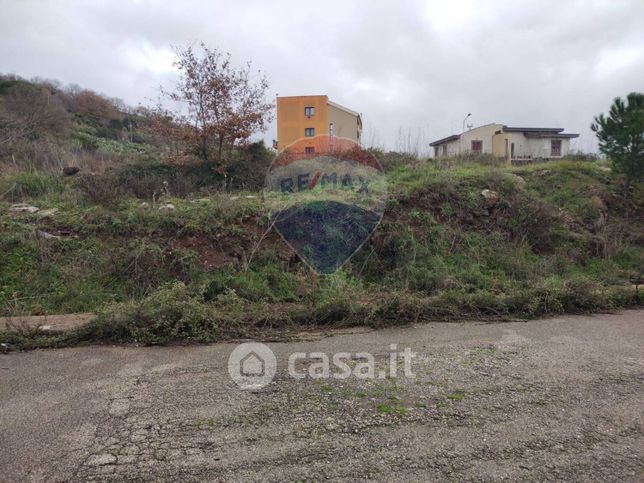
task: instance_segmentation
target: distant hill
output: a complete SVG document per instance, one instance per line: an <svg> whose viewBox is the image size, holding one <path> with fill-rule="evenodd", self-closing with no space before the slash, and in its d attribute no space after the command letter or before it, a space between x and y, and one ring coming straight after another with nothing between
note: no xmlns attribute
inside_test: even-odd
<svg viewBox="0 0 644 483"><path fill-rule="evenodd" d="M146 109L129 107L120 101L77 86L62 86L55 81L37 80L27 80L13 75L0 75L0 160L0 164L21 168L59 170L66 166L77 166L89 171L100 170L107 164L136 160L142 157L151 156L157 146L152 146L153 138L144 134L146 123Z"/></svg>
<svg viewBox="0 0 644 483"><path fill-rule="evenodd" d="M256 189L262 186L263 174L274 155L273 151L266 148L262 141L230 149L223 164L206 163L178 148L176 138L172 141L166 132L178 126L161 111L140 106L135 108L121 101L75 85L62 86L58 81L35 79L29 80L13 75L0 75L0 170L7 172L38 171L57 175L71 166L80 173L103 173L106 169L138 164L185 165L185 169L174 169L174 177L200 177L203 183L214 183L227 189ZM190 165L197 165L198 176ZM151 172L164 172L164 167Z"/></svg>

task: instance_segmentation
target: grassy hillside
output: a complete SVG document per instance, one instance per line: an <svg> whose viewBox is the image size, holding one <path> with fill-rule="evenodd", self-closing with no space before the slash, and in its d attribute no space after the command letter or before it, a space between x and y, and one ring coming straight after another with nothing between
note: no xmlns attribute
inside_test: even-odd
<svg viewBox="0 0 644 483"><path fill-rule="evenodd" d="M100 175L70 178L27 172L0 178L0 215L0 315L95 311L101 314L90 326L73 334L46 336L38 333L1 336L24 346L64 344L84 340L162 342L173 340L209 341L298 327L350 324L389 325L421 320L490 317L534 317L551 314L608 310L640 304L632 283L644 266L644 191L636 185L627 208L621 196L620 180L599 162L565 161L511 168L447 162L417 162L389 171L390 201L383 221L372 238L342 270L331 276L315 278L269 227L260 193L207 193L199 184L200 176L153 164L132 166ZM33 214L10 211L19 201L41 209ZM499 200L492 206L480 193L484 189L496 191ZM175 209L160 209L170 203Z"/></svg>
<svg viewBox="0 0 644 483"><path fill-rule="evenodd" d="M94 179L87 175L85 189L96 203L109 199L113 200L116 194L149 197L148 187L158 188L159 177L171 184L173 194L182 195L204 186L231 189L260 189L263 185L263 175L274 154L262 142L242 143L226 147L221 158L206 163L177 140L159 130L159 115L155 110L141 106L133 108L120 101L74 85L64 86L55 81L27 80L16 76L0 74L0 173L18 173L33 171L58 175L71 169L85 175L112 172L112 177L102 178L108 183L88 185ZM141 174L150 179L147 184L141 182ZM141 163L146 165L144 170L140 169Z"/></svg>

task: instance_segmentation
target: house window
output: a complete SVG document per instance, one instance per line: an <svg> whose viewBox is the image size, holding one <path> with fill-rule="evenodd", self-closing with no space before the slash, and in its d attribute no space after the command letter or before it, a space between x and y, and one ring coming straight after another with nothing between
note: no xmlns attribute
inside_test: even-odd
<svg viewBox="0 0 644 483"><path fill-rule="evenodd" d="M561 140L551 140L551 156L553 157L557 157L561 156L561 144L562 144Z"/></svg>
<svg viewBox="0 0 644 483"><path fill-rule="evenodd" d="M315 129L313 128L305 128L305 137L313 137L315 134Z"/></svg>
<svg viewBox="0 0 644 483"><path fill-rule="evenodd" d="M471 151L475 154L481 154L482 152L482 141L478 140L475 140L471 141Z"/></svg>
<svg viewBox="0 0 644 483"><path fill-rule="evenodd" d="M315 108L310 106L308 106L304 108L304 112L305 116L310 117L312 117L315 113Z"/></svg>
<svg viewBox="0 0 644 483"><path fill-rule="evenodd" d="M442 152L443 156L447 156L447 145L443 145L442 148Z"/></svg>
<svg viewBox="0 0 644 483"><path fill-rule="evenodd" d="M315 148L313 147L305 147L305 154L310 155L315 154Z"/></svg>

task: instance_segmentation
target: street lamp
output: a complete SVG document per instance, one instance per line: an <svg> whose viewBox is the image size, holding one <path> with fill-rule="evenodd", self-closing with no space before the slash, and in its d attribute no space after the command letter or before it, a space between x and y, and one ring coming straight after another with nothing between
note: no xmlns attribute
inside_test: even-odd
<svg viewBox="0 0 644 483"><path fill-rule="evenodd" d="M467 119L471 116L471 113L468 113L463 120L462 127L462 132L460 138L459 149L461 155L462 153L462 136L464 132L465 127L465 123Z"/></svg>
<svg viewBox="0 0 644 483"><path fill-rule="evenodd" d="M463 132L464 132L465 127L465 123L467 119L471 116L471 113L468 113L465 117L463 121L462 133Z"/></svg>

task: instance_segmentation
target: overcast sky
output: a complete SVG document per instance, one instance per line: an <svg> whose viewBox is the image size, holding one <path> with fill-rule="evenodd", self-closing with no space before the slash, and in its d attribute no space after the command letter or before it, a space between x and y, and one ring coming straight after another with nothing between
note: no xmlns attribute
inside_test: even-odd
<svg viewBox="0 0 644 483"><path fill-rule="evenodd" d="M74 83L135 105L156 99L159 85L171 85L176 74L172 66L172 46L200 41L230 52L238 64L250 60L270 77L270 96L320 94L363 114L365 143L394 149L403 144L421 145L461 130L463 117L471 111L469 122L476 126L491 122L523 126L562 127L581 134L576 146L585 151L596 149L589 127L594 114L607 110L613 98L635 90L644 91L644 0L534 0L485 0L404 1L352 0L315 2L295 1L109 1L74 1L0 0L0 71L30 78L36 76ZM274 125L264 136L268 140L276 137Z"/></svg>

